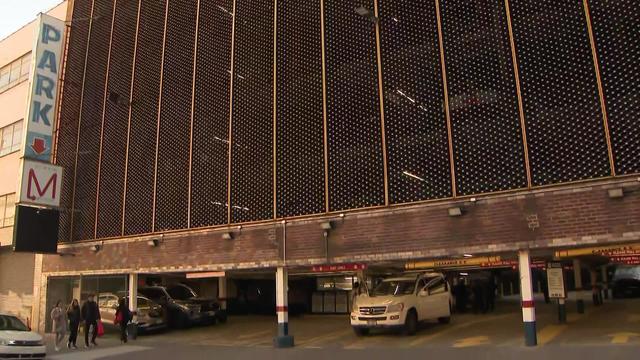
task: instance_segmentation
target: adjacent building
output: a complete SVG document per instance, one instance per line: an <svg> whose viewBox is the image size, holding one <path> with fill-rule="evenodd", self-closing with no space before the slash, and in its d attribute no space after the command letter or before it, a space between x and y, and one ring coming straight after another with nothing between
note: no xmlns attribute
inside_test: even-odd
<svg viewBox="0 0 640 360"><path fill-rule="evenodd" d="M24 145L24 122L31 75L33 71L32 50L35 39L36 21L34 20L0 41L0 171L1 175L0 180L0 312L14 314L25 320L32 318L34 286L34 271L36 254L14 253L11 248L13 235L13 230L21 151ZM65 20L67 13L67 2L65 1L49 10L47 14Z"/></svg>

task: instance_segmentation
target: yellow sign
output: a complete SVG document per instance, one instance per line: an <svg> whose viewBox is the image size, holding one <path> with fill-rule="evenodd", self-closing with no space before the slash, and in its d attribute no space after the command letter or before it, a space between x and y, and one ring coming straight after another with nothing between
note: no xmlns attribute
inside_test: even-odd
<svg viewBox="0 0 640 360"><path fill-rule="evenodd" d="M634 255L640 253L640 244L629 244L627 245L618 245L595 247L581 248L565 250L560 250L555 252L555 256L559 258L568 257L582 256L589 255L612 256L629 255Z"/></svg>
<svg viewBox="0 0 640 360"><path fill-rule="evenodd" d="M436 268L453 267L476 266L480 266L484 264L491 263L496 263L501 261L501 256L491 256L489 257L481 257L459 258L451 258L427 261L407 262L405 265L405 269L410 270L417 269Z"/></svg>

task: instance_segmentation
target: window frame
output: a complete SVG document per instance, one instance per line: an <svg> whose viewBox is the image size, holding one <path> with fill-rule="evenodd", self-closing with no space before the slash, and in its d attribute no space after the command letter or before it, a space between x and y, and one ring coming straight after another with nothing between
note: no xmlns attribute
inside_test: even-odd
<svg viewBox="0 0 640 360"><path fill-rule="evenodd" d="M0 79L2 79L2 74L6 75L7 80L5 85L0 83L0 93L1 93L10 89L28 79L31 71L32 52L30 51L16 59L6 64L0 68ZM15 70L13 69L17 69L16 75L14 74ZM26 66L27 71L24 72Z"/></svg>
<svg viewBox="0 0 640 360"><path fill-rule="evenodd" d="M24 119L21 119L4 127L0 128L0 157L6 156L21 150L23 142L24 126ZM7 142L9 144L5 153L5 132L7 132L10 134ZM20 129L17 137L16 135L16 129Z"/></svg>

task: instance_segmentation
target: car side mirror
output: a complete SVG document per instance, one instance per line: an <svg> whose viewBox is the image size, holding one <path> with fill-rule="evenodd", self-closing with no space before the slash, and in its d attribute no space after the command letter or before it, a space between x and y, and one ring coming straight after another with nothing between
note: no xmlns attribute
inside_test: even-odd
<svg viewBox="0 0 640 360"><path fill-rule="evenodd" d="M425 297L431 294L430 293L428 290L423 289L418 292L418 296Z"/></svg>

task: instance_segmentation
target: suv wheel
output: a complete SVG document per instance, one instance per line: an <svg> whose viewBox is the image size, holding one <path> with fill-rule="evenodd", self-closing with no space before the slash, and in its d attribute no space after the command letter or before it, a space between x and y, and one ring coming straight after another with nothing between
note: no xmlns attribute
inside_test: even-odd
<svg viewBox="0 0 640 360"><path fill-rule="evenodd" d="M357 327L353 327L354 333L358 336L365 336L369 334L369 328Z"/></svg>
<svg viewBox="0 0 640 360"><path fill-rule="evenodd" d="M408 313L405 320L404 330L404 334L411 336L415 334L417 332L418 320L416 311L413 309L408 312Z"/></svg>

